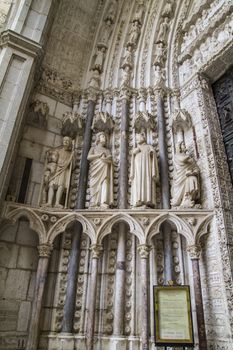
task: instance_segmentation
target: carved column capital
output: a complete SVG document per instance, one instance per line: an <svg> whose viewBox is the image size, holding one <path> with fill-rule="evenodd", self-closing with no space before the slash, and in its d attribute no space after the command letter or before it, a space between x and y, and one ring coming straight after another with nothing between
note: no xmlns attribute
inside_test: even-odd
<svg viewBox="0 0 233 350"><path fill-rule="evenodd" d="M92 87L89 87L86 92L87 92L87 99L88 101L92 101L96 102L99 91L99 90L96 89Z"/></svg>
<svg viewBox="0 0 233 350"><path fill-rule="evenodd" d="M53 245L51 244L41 244L37 246L38 251L39 253L39 257L44 257L49 258L53 249Z"/></svg>
<svg viewBox="0 0 233 350"><path fill-rule="evenodd" d="M103 249L102 245L98 244L92 244L90 248L92 252L92 258L95 259L99 259L101 256Z"/></svg>
<svg viewBox="0 0 233 350"><path fill-rule="evenodd" d="M149 245L145 244L140 244L142 245L138 245L137 249L138 249L139 254L141 258L142 259L146 259L150 256L149 255L151 248Z"/></svg>
<svg viewBox="0 0 233 350"><path fill-rule="evenodd" d="M201 245L199 244L194 244L196 245L191 245L187 247L187 252L188 252L191 259L198 259L200 258L201 250Z"/></svg>
<svg viewBox="0 0 233 350"><path fill-rule="evenodd" d="M126 87L122 87L120 91L120 96L121 100L126 99L126 100L130 100L132 94L131 90Z"/></svg>
<svg viewBox="0 0 233 350"><path fill-rule="evenodd" d="M154 95L157 100L158 97L163 98L165 94L165 87L159 84L160 85L155 86L154 91Z"/></svg>

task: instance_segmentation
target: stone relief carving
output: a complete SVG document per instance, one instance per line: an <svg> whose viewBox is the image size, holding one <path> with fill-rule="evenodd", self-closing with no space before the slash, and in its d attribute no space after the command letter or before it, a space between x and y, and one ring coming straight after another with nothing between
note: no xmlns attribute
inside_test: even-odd
<svg viewBox="0 0 233 350"><path fill-rule="evenodd" d="M136 139L137 145L132 152L131 167L130 175L131 189L131 198L130 203L132 207L155 207L156 203L156 182L158 182L159 175L157 159L155 150L152 146L147 144L145 134L146 133L142 132L136 135Z"/></svg>
<svg viewBox="0 0 233 350"><path fill-rule="evenodd" d="M45 206L59 208L66 208L68 203L68 195L70 184L70 180L72 168L73 154L73 143L71 138L66 135L63 139L63 145L59 148L48 150L46 157L46 161L43 180L42 183L41 194L39 203L41 206ZM62 197L65 196L65 198Z"/></svg>
<svg viewBox="0 0 233 350"><path fill-rule="evenodd" d="M100 79L100 74L99 70L95 68L91 71L91 75L89 83L89 87L91 87L95 89L99 89L100 87L101 77Z"/></svg>
<svg viewBox="0 0 233 350"><path fill-rule="evenodd" d="M162 42L160 43L166 43L168 34L169 26L169 19L168 17L164 17L164 21L160 24L159 30L156 42L158 43Z"/></svg>
<svg viewBox="0 0 233 350"><path fill-rule="evenodd" d="M113 165L112 156L109 149L106 146L106 136L103 131L96 134L96 145L90 149L88 155L88 159L91 163L90 168L90 207L98 208L102 208L106 209L113 204Z"/></svg>
<svg viewBox="0 0 233 350"><path fill-rule="evenodd" d="M155 49L155 55L153 65L155 66L159 66L163 67L166 59L166 56L167 50L163 42L159 42L161 43L157 43Z"/></svg>
<svg viewBox="0 0 233 350"><path fill-rule="evenodd" d="M45 129L47 125L47 121L49 113L49 108L47 103L39 100L38 99L34 101L30 104L29 111L27 118L27 122L32 125L41 128Z"/></svg>
<svg viewBox="0 0 233 350"><path fill-rule="evenodd" d="M104 62L106 50L106 47L104 46L100 47L99 47L97 52L93 66L93 70L97 70L101 73L103 69Z"/></svg>
<svg viewBox="0 0 233 350"><path fill-rule="evenodd" d="M106 12L105 19L105 21L111 21L112 25L114 23L116 18L118 6L118 1L116 0L112 0L110 3Z"/></svg>
<svg viewBox="0 0 233 350"><path fill-rule="evenodd" d="M195 159L190 156L187 151L185 145L184 141L178 142L176 153L174 159L174 175L172 187L171 192L172 197L171 201L171 205L174 207L192 208L195 207L200 199L200 185L199 168L196 163Z"/></svg>
<svg viewBox="0 0 233 350"><path fill-rule="evenodd" d="M130 46L133 48L136 48L140 35L141 31L141 24L136 20L132 22L131 25L129 33L128 38L126 45L127 47Z"/></svg>

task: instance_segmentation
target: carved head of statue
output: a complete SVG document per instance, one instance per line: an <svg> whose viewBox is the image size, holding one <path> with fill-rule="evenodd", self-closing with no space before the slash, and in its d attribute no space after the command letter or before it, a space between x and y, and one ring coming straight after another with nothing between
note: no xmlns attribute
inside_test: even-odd
<svg viewBox="0 0 233 350"><path fill-rule="evenodd" d="M146 142L146 135L145 131L141 131L140 133L136 133L136 140L137 144L142 144Z"/></svg>
<svg viewBox="0 0 233 350"><path fill-rule="evenodd" d="M181 141L177 144L176 149L177 153L186 153L186 147L184 141Z"/></svg>
<svg viewBox="0 0 233 350"><path fill-rule="evenodd" d="M63 139L63 146L65 150L71 150L72 148L72 139L70 137L66 136L64 136Z"/></svg>
<svg viewBox="0 0 233 350"><path fill-rule="evenodd" d="M96 139L96 145L100 144L101 146L105 146L106 144L106 136L104 132L102 131L98 133L97 132Z"/></svg>

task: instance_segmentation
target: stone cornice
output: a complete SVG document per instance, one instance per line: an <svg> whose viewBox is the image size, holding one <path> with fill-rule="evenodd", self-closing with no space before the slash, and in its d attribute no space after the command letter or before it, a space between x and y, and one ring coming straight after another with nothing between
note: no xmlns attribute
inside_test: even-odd
<svg viewBox="0 0 233 350"><path fill-rule="evenodd" d="M8 46L14 49L32 57L36 57L40 54L42 50L42 46L34 41L27 38L13 31L9 30L2 32L1 36L0 47L3 47Z"/></svg>

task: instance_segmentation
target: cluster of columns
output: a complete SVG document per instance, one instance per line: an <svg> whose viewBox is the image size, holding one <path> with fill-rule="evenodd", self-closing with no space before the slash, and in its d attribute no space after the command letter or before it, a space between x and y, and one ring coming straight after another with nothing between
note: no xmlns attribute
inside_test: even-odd
<svg viewBox="0 0 233 350"><path fill-rule="evenodd" d="M73 228L73 237L68 272L68 279L66 299L64 307L64 315L62 328L62 332L67 333L73 333L73 327L76 297L76 290L78 273L80 246L82 230L82 224L76 223ZM128 229L125 223L119 223L119 228L116 271L116 287L114 305L114 319L113 336L124 336L125 276L125 268L126 234ZM39 246L39 260L37 272L35 291L32 309L32 314L27 345L27 350L37 350L39 335L39 321L42 305L42 301L48 268L48 264L52 246L47 245ZM121 135L120 169L119 178L119 182L118 205L119 209L127 209L127 195L128 171L127 166L128 144L129 104L130 94L125 90L122 96ZM140 306L141 310L141 336L142 350L149 350L149 284L149 265L148 261L150 249L149 244L138 245L138 250L141 263L141 295L142 297ZM79 187L77 205L76 209L84 209L87 183L88 169L87 155L91 146L91 142L92 134L91 127L94 115L96 100L96 96L95 91L91 90L89 94L83 150L80 167ZM90 292L88 306L86 338L86 350L93 350L94 340L97 277L98 273L98 262L101 256L102 250L102 245L91 245L91 275L89 288ZM167 176L163 175L167 168L167 157L165 135L165 127L162 95L158 92L157 97L158 129L159 135L161 181L163 197L163 209L169 209L169 185ZM206 350L206 342L199 267L199 255L193 253L199 251L198 246L192 246L188 250L192 259L195 296L199 334L200 350ZM163 230L165 245L165 249L170 246L170 234L166 225L164 225ZM166 278L168 279L171 274L171 261L168 259L165 263Z"/></svg>

